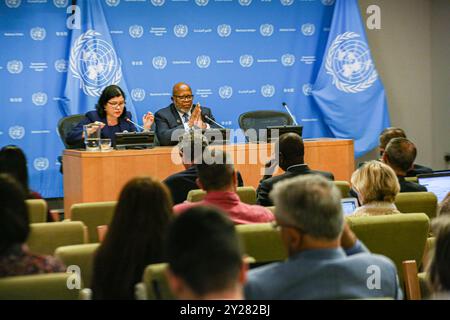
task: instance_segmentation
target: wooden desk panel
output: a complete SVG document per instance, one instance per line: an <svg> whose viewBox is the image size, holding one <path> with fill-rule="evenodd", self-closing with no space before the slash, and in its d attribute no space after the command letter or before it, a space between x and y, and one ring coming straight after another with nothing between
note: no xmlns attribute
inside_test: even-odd
<svg viewBox="0 0 450 320"><path fill-rule="evenodd" d="M154 176L162 180L174 173L184 169L176 147L158 147L153 149L139 150L127 150L104 152L89 152L77 150L65 150L63 155L64 171L64 207L66 216L70 219L70 207L76 203L117 200L122 188L131 178L142 175ZM315 139L311 140L305 139L305 162L313 169L333 172L336 180L349 180L354 169L353 140ZM235 166L242 174L245 185L250 185L256 188L263 173L263 165L270 157L273 145L269 144L237 144L225 146L226 150L234 157Z"/></svg>

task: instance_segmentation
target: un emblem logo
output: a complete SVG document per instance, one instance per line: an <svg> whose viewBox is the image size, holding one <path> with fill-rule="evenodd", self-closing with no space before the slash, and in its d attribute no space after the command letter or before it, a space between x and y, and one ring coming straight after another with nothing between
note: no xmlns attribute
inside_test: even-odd
<svg viewBox="0 0 450 320"><path fill-rule="evenodd" d="M332 6L335 2L335 0L321 0L322 4L325 6Z"/></svg>
<svg viewBox="0 0 450 320"><path fill-rule="evenodd" d="M132 38L141 38L144 32L144 30L142 26L138 25L133 25L129 27L129 33Z"/></svg>
<svg viewBox="0 0 450 320"><path fill-rule="evenodd" d="M54 5L58 8L62 8L67 7L68 3L68 0L53 0Z"/></svg>
<svg viewBox="0 0 450 320"><path fill-rule="evenodd" d="M220 37L226 37L230 36L231 32L231 26L227 24L222 24L217 27L217 32Z"/></svg>
<svg viewBox="0 0 450 320"><path fill-rule="evenodd" d="M315 25L310 23L306 23L308 24L304 24L301 26L301 30L304 36L312 36L315 32Z"/></svg>
<svg viewBox="0 0 450 320"><path fill-rule="evenodd" d="M46 35L46 30L43 28L39 27L35 27L30 30L30 35L33 40L37 41L41 41L45 39Z"/></svg>
<svg viewBox="0 0 450 320"><path fill-rule="evenodd" d="M253 56L251 55L246 54L241 56L240 57L239 61L241 66L245 68L251 67L254 61Z"/></svg>
<svg viewBox="0 0 450 320"><path fill-rule="evenodd" d="M54 64L56 71L61 73L63 72L67 72L68 68L68 61L63 59L58 59L60 60L56 60Z"/></svg>
<svg viewBox="0 0 450 320"><path fill-rule="evenodd" d="M153 68L154 67L156 69L161 70L165 68L167 64L167 59L165 57L161 56L157 56L152 59Z"/></svg>
<svg viewBox="0 0 450 320"><path fill-rule="evenodd" d="M262 36L269 37L273 34L274 29L273 25L269 24L262 24L260 27L260 32Z"/></svg>
<svg viewBox="0 0 450 320"><path fill-rule="evenodd" d="M7 7L12 8L18 8L21 4L21 0L5 0L5 3Z"/></svg>
<svg viewBox="0 0 450 320"><path fill-rule="evenodd" d="M223 99L228 99L232 97L233 91L232 87L228 86L223 86L219 88L219 96Z"/></svg>
<svg viewBox="0 0 450 320"><path fill-rule="evenodd" d="M291 54L284 54L281 58L282 65L285 66L290 66L294 65L295 61L295 56Z"/></svg>
<svg viewBox="0 0 450 320"><path fill-rule="evenodd" d="M131 96L134 101L139 102L143 101L145 98L146 94L144 89L140 88L136 88L131 91Z"/></svg>
<svg viewBox="0 0 450 320"><path fill-rule="evenodd" d="M119 5L120 4L120 0L106 0L106 4L111 7L115 7Z"/></svg>
<svg viewBox="0 0 450 320"><path fill-rule="evenodd" d="M46 104L48 99L47 94L43 92L37 92L32 95L32 102L37 106L42 106Z"/></svg>
<svg viewBox="0 0 450 320"><path fill-rule="evenodd" d="M311 96L312 94L312 85L308 83L306 84L304 84L302 88L303 94L306 96Z"/></svg>
<svg viewBox="0 0 450 320"><path fill-rule="evenodd" d="M151 4L152 2L153 6L158 6L156 7L160 6L163 6L165 2L165 0L151 0Z"/></svg>
<svg viewBox="0 0 450 320"><path fill-rule="evenodd" d="M239 0L239 4L242 6L249 6L252 2L252 0Z"/></svg>
<svg viewBox="0 0 450 320"><path fill-rule="evenodd" d="M18 140L22 139L25 135L25 128L21 126L13 126L9 128L8 132L11 139Z"/></svg>
<svg viewBox="0 0 450 320"><path fill-rule="evenodd" d="M80 79L81 86L85 94L91 96L99 96L105 87L112 84L117 85L121 82L122 74L120 63L112 46L107 42L98 38L101 34L94 30L90 30L80 35L75 41L72 46L70 57L70 68L75 78Z"/></svg>
<svg viewBox="0 0 450 320"><path fill-rule="evenodd" d="M14 74L18 74L22 72L23 70L23 63L19 60L10 60L12 61L8 61L7 65L7 69L9 73Z"/></svg>
<svg viewBox="0 0 450 320"><path fill-rule="evenodd" d="M33 163L34 168L38 171L43 171L48 169L49 165L49 161L48 159L43 157L39 157L34 160Z"/></svg>
<svg viewBox="0 0 450 320"><path fill-rule="evenodd" d="M196 58L196 62L198 67L204 69L204 68L208 68L210 64L211 60L209 56L205 55L201 55Z"/></svg>
<svg viewBox="0 0 450 320"><path fill-rule="evenodd" d="M209 0L195 0L196 4L199 6L206 6L208 4Z"/></svg>
<svg viewBox="0 0 450 320"><path fill-rule="evenodd" d="M185 38L188 33L188 27L187 25L177 24L179 25L175 25L173 30L176 37L181 38Z"/></svg>
<svg viewBox="0 0 450 320"><path fill-rule="evenodd" d="M284 6L289 6L293 4L294 2L294 0L280 0L281 4Z"/></svg>
<svg viewBox="0 0 450 320"><path fill-rule="evenodd" d="M338 89L347 93L356 93L361 92L372 86L373 83L378 79L378 75L370 56L370 52L367 43L359 39L360 35L353 32L346 32L337 36L330 47L328 51L325 65L327 73L331 75L333 79L333 83Z"/></svg>
<svg viewBox="0 0 450 320"><path fill-rule="evenodd" d="M261 87L261 93L263 97L267 98L272 97L275 93L275 87L272 85L266 84Z"/></svg>

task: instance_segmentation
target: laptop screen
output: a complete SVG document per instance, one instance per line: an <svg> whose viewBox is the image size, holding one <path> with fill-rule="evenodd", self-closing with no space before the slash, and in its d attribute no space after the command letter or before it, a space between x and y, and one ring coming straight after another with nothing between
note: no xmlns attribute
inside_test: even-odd
<svg viewBox="0 0 450 320"><path fill-rule="evenodd" d="M450 173L438 173L436 174L426 174L418 176L418 180L419 184L425 186L429 192L433 193L438 197L438 202L442 201L450 190Z"/></svg>
<svg viewBox="0 0 450 320"><path fill-rule="evenodd" d="M342 199L341 200L342 208L345 216L351 215L356 209L358 207L358 203L356 198L344 198Z"/></svg>

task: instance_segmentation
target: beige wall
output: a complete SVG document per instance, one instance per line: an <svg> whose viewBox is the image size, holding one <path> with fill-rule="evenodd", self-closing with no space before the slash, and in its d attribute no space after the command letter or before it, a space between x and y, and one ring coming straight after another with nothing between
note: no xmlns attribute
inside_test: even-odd
<svg viewBox="0 0 450 320"><path fill-rule="evenodd" d="M449 70L450 44L450 0L359 0L363 21L367 19L366 8L373 3L381 8L381 30L366 30L374 59L386 90L392 125L404 128L409 138L415 142L418 148L418 155L417 162L435 168L446 168L443 158L446 152L450 152L450 74ZM376 158L377 153L375 150L357 161Z"/></svg>

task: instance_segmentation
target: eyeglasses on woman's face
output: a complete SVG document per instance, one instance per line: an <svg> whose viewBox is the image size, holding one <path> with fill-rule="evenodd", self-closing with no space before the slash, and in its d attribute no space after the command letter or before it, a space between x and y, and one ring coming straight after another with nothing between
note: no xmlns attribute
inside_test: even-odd
<svg viewBox="0 0 450 320"><path fill-rule="evenodd" d="M120 109L124 108L126 104L125 101L109 101L108 100L107 105L114 109Z"/></svg>

